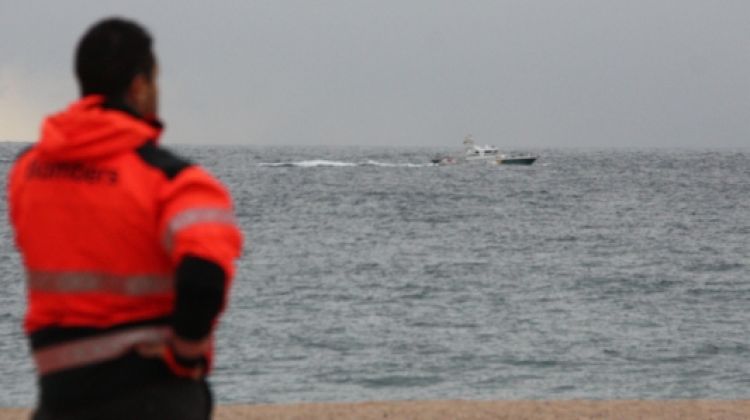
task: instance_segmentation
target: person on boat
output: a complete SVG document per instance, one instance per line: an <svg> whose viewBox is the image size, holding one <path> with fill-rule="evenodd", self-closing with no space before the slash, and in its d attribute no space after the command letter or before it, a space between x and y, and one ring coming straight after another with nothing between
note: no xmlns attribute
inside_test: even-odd
<svg viewBox="0 0 750 420"><path fill-rule="evenodd" d="M28 304L24 322L38 376L39 398L33 420L74 419L205 420L211 417L212 398L206 378L212 366L214 326L224 307L243 239L235 221L232 200L226 188L204 169L159 147L158 140L162 127L157 118L158 99L157 66L149 33L135 21L111 17L95 24L80 38L75 55L75 69L82 96L66 109L45 119L39 140L19 156L10 171L8 188L10 217L26 272Z"/></svg>

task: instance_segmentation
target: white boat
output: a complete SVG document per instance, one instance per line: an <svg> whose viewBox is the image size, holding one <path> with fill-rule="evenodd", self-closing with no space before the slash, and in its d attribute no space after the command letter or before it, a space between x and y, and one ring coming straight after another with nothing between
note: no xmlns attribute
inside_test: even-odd
<svg viewBox="0 0 750 420"><path fill-rule="evenodd" d="M531 165L539 156L527 155L508 155L501 153L495 146L487 145L477 145L474 141L471 135L467 135L464 139L463 144L465 145L464 158L467 162L484 162L494 164L504 164Z"/></svg>
<svg viewBox="0 0 750 420"><path fill-rule="evenodd" d="M470 134L464 138L463 143L465 147L464 158L468 161L494 161L500 153L496 147L489 145L477 145Z"/></svg>

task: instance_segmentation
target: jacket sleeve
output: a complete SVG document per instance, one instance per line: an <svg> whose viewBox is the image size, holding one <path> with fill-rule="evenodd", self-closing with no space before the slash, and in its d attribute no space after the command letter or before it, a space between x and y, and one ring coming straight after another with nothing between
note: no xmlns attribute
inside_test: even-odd
<svg viewBox="0 0 750 420"><path fill-rule="evenodd" d="M225 187L199 166L190 166L167 183L161 198L162 206L159 223L159 229L164 246L175 267L176 299L174 317L174 327L177 335L192 340L202 339L209 332L218 314L223 308L227 293L235 270L234 263L241 251L242 241L241 233L237 226L231 199Z"/></svg>

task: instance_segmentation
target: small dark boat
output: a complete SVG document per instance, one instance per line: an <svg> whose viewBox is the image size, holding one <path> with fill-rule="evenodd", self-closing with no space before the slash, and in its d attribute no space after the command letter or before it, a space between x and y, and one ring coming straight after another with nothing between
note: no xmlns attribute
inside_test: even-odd
<svg viewBox="0 0 750 420"><path fill-rule="evenodd" d="M456 164L457 162L455 158L451 156L444 156L440 157L441 156L431 159L432 163L436 165L449 165Z"/></svg>

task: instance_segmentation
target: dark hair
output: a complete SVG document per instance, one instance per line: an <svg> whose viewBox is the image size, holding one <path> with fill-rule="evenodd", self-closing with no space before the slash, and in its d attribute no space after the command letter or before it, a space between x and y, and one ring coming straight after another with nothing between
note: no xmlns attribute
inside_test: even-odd
<svg viewBox="0 0 750 420"><path fill-rule="evenodd" d="M82 96L93 94L100 94L110 97L118 97L124 95L135 76L141 74L151 78L154 70L155 60L152 50L152 39L147 30L135 22L120 18L108 18L93 25L84 35L78 43L75 59L75 72L79 82Z"/></svg>

